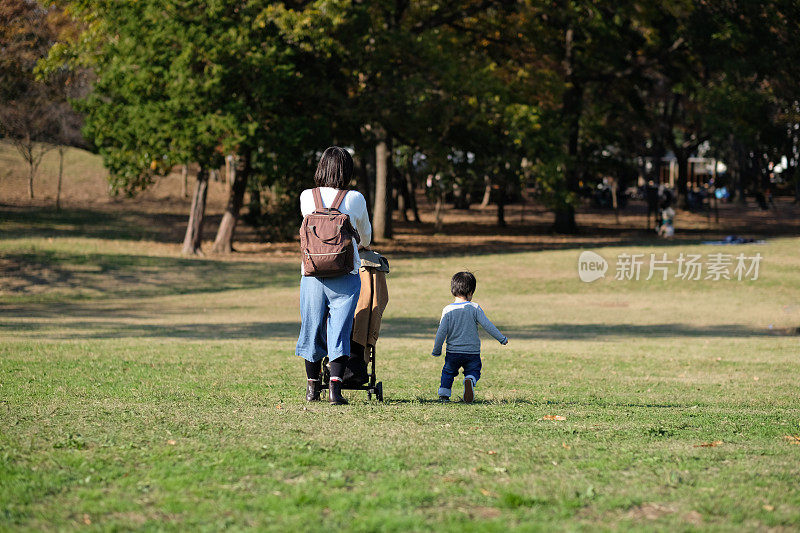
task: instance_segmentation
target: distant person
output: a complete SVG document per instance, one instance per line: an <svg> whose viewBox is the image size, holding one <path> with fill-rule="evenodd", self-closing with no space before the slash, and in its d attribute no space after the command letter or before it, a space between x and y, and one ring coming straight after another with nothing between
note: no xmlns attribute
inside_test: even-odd
<svg viewBox="0 0 800 533"><path fill-rule="evenodd" d="M480 354L481 345L478 333L478 324L503 345L508 344L508 338L502 334L487 317L479 305L471 301L476 288L476 278L471 272L458 272L451 278L451 292L455 298L454 302L444 308L435 339L432 356L441 356L443 342L447 341L447 349L438 392L440 401L446 402L450 400L452 384L462 368L464 376L464 402L471 403L474 398L474 389L480 377L482 365Z"/></svg>
<svg viewBox="0 0 800 533"><path fill-rule="evenodd" d="M658 235L665 238L672 238L675 232L674 227L675 210L669 206L664 209L661 212L662 219L660 224L657 229Z"/></svg>
<svg viewBox="0 0 800 533"><path fill-rule="evenodd" d="M769 208L765 194L760 190L756 190L754 194L757 203L762 210L768 210Z"/></svg>
<svg viewBox="0 0 800 533"><path fill-rule="evenodd" d="M766 203L773 208L775 208L774 196L773 195L772 189L768 187L767 189L766 187L765 195Z"/></svg>
<svg viewBox="0 0 800 533"><path fill-rule="evenodd" d="M355 311L360 291L359 260L358 249L369 245L372 231L364 196L359 192L345 189L353 176L353 161L351 155L343 148L333 146L326 149L319 162L314 178L317 188L304 190L300 197L300 206L303 217L307 217L317 211L332 208L349 217L349 222L343 221L350 231L355 230L351 247L346 250L349 263L341 269L345 272L335 275L315 275L307 270L314 266L315 256L324 255L305 250L300 290L301 328L296 348L296 355L304 358L307 377L306 401L319 401L321 392L320 379L322 361L327 355L330 369L329 398L331 405L343 405L349 403L341 394L342 381L348 358L351 352L351 336ZM308 226L310 234L316 235L318 229L313 226ZM330 237L323 235L319 240L330 241Z"/></svg>

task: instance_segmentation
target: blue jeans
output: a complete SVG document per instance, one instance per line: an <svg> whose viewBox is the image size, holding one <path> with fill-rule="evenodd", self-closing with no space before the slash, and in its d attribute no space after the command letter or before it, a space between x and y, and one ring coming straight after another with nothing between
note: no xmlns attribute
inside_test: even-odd
<svg viewBox="0 0 800 533"><path fill-rule="evenodd" d="M438 393L441 396L450 397L452 385L462 367L465 379L470 378L474 387L480 377L482 365L481 359L479 354L474 354L452 353L448 352L445 356L445 362L442 370L440 386Z"/></svg>
<svg viewBox="0 0 800 533"><path fill-rule="evenodd" d="M301 328L295 354L311 362L321 361L326 355L331 361L350 354L351 348L350 344L355 310L360 292L360 276L351 274L346 274L338 277L322 278L303 276L301 283L300 300Z"/></svg>

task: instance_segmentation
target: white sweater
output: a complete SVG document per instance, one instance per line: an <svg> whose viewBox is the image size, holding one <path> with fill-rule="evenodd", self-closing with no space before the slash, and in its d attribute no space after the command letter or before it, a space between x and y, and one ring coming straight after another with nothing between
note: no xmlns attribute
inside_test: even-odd
<svg viewBox="0 0 800 533"><path fill-rule="evenodd" d="M354 249L354 270L350 273L357 274L360 266L360 258L358 252L358 247L365 248L371 243L372 230L368 215L366 200L360 192L352 190L346 194L339 211L348 215L353 226L358 232L361 240L359 244L353 239ZM312 189L305 189L300 196L300 207L303 218L315 210L315 206ZM333 202L338 191L329 187L321 187L320 191L324 207L328 207Z"/></svg>

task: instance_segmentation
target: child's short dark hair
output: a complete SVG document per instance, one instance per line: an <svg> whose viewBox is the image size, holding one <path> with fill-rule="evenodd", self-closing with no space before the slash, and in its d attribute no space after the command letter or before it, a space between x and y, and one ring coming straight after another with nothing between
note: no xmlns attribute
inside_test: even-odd
<svg viewBox="0 0 800 533"><path fill-rule="evenodd" d="M459 272L454 275L451 280L451 293L457 297L466 297L474 293L476 288L476 278L471 272L463 271L464 272Z"/></svg>

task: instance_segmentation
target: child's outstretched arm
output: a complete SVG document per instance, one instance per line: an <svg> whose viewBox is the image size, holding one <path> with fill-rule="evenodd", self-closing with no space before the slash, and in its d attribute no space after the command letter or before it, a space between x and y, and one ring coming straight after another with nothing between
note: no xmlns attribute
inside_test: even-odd
<svg viewBox="0 0 800 533"><path fill-rule="evenodd" d="M499 330L486 316L484 312L479 305L477 308L477 319L480 325L491 335L499 342L504 345L508 343L508 338L502 334Z"/></svg>
<svg viewBox="0 0 800 533"><path fill-rule="evenodd" d="M443 344L446 338L448 328L447 324L448 320L448 315L444 314L441 319L436 335L435 339L434 346L432 353L433 356L440 356Z"/></svg>

